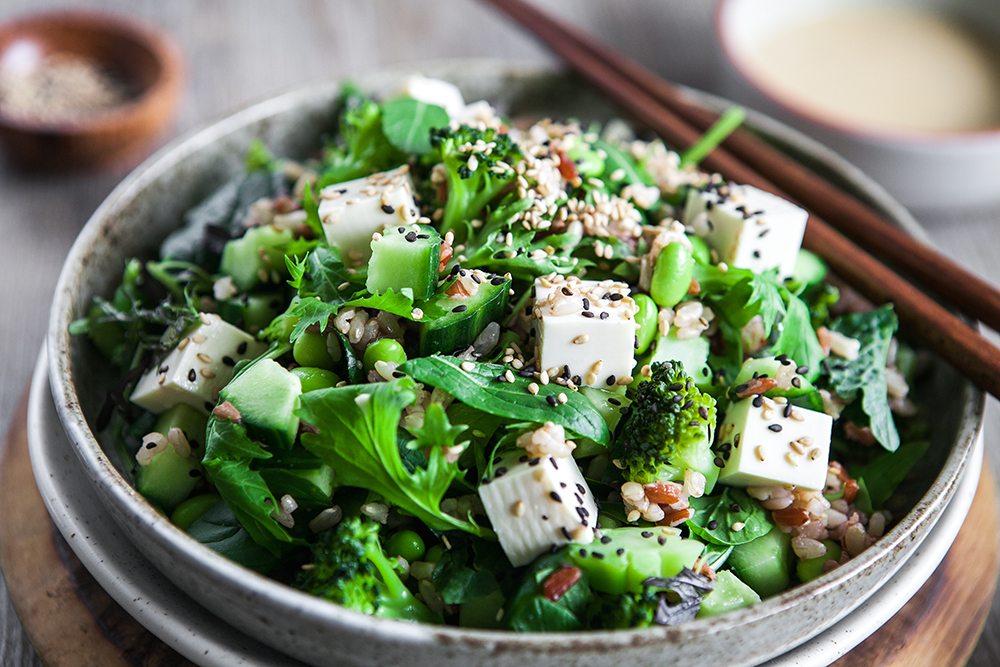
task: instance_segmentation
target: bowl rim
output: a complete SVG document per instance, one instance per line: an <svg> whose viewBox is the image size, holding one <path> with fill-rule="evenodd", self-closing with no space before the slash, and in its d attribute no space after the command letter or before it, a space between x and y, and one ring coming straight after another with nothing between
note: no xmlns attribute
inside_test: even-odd
<svg viewBox="0 0 1000 667"><path fill-rule="evenodd" d="M803 119L828 131L837 133L862 141L925 148L958 147L970 144L978 144L986 140L1000 142L1000 124L981 129L939 131L875 127L854 124L827 114L818 108L799 103L786 97L764 82L764 77L741 56L729 37L727 13L733 11L732 5L746 0L718 0L715 7L713 23L716 41L727 64L758 94L786 114ZM851 8L840 8L831 13L844 11Z"/></svg>
<svg viewBox="0 0 1000 667"><path fill-rule="evenodd" d="M118 473L93 434L83 414L73 380L68 325L73 317L74 274L84 262L92 245L100 241L104 224L134 196L185 158L239 128L338 91L341 81L329 80L301 86L243 109L193 130L166 145L125 178L91 216L71 248L57 282L46 340L51 388L59 416L83 466L106 501L114 503L189 558L199 561L214 576L237 581L250 594L360 636L387 637L416 645L439 644L477 648L503 642L503 650L557 652L571 649L605 653L627 647L683 642L688 639L713 635L787 611L802 601L831 591L911 543L914 531L929 531L954 493L983 424L985 394L967 383L958 435L936 481L910 512L872 548L832 572L747 608L677 626L660 628L547 633L527 633L406 623L364 615L307 594L245 568L193 540L156 511ZM857 169L844 175L861 189L898 211L902 209ZM513 72L538 76L552 75L556 72L548 65L511 63L507 60L479 60L504 66L504 74ZM433 63L418 63L377 69L377 73L410 73L433 67ZM832 154L801 134L772 120L785 134L822 153ZM900 221L907 227L914 223L908 215ZM767 118L752 113L751 118Z"/></svg>
<svg viewBox="0 0 1000 667"><path fill-rule="evenodd" d="M182 89L185 78L185 61L181 47L175 38L166 31L149 22L134 17L93 9L56 10L22 14L0 23L0 36L30 35L40 25L59 23L75 30L106 31L117 39L128 38L145 48L159 64L160 72L156 79L133 98L105 110L76 118L53 121L11 117L0 112L0 126L27 133L83 134L108 130L133 118L149 114L162 105L169 106Z"/></svg>

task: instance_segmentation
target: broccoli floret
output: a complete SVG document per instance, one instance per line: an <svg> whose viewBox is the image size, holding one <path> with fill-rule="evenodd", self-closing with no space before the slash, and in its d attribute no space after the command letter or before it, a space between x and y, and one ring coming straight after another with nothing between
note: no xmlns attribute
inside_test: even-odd
<svg viewBox="0 0 1000 667"><path fill-rule="evenodd" d="M692 620L697 616L703 598L714 589L714 584L706 577L685 568L677 576L667 579L652 577L644 581L642 592L619 595L596 593L587 608L590 629L616 629L645 628L654 625L668 626L676 625Z"/></svg>
<svg viewBox="0 0 1000 667"><path fill-rule="evenodd" d="M595 593L588 608L588 621L590 629L633 629L646 628L653 625L660 597L654 589L645 587L641 593L611 594Z"/></svg>
<svg viewBox="0 0 1000 667"><path fill-rule="evenodd" d="M508 135L491 128L483 130L465 125L456 128L436 128L431 131L432 158L445 166L448 189L441 229L442 235L452 230L459 241L464 241L469 233L471 221L479 215L485 206L499 194L516 176L513 165L523 157L519 147Z"/></svg>
<svg viewBox="0 0 1000 667"><path fill-rule="evenodd" d="M650 380L640 384L629 415L619 426L615 456L624 467L623 473L627 480L644 484L658 481L683 480L685 470L691 468L704 474L710 487L718 477L718 469L714 464L714 455L711 449L716 418L715 399L701 392L685 372L681 362L654 363Z"/></svg>
<svg viewBox="0 0 1000 667"><path fill-rule="evenodd" d="M295 585L301 590L337 603L359 612L384 618L432 623L442 623L442 617L430 610L410 593L393 569L391 561L385 556L378 539L380 524L355 517L343 521L334 528L321 533L312 550L311 568L303 569Z"/></svg>
<svg viewBox="0 0 1000 667"><path fill-rule="evenodd" d="M342 108L340 120L340 140L337 145L329 147L324 157L324 167L317 185L316 191L330 184L343 182L393 168L405 162L407 157L389 142L382 130L382 118L381 109L377 103L366 98L353 88L348 87L341 99Z"/></svg>

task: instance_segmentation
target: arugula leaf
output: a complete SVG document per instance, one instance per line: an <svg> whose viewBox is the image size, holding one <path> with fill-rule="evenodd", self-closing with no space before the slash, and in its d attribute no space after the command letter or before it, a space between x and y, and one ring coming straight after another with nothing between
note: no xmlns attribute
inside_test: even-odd
<svg viewBox="0 0 1000 667"><path fill-rule="evenodd" d="M203 461L206 477L217 489L220 495L253 540L276 556L280 555L280 543L294 541L287 531L274 517L278 503L260 472L251 469L251 461L255 459L267 459L273 456L248 437L243 426L213 417L209 420L206 439L206 451Z"/></svg>
<svg viewBox="0 0 1000 667"><path fill-rule="evenodd" d="M346 181L393 168L405 162L408 157L388 141L382 129L381 108L374 101L362 98L355 90L346 90L340 124L340 144L328 148L324 161L325 166L318 180L317 189L321 189L327 185Z"/></svg>
<svg viewBox="0 0 1000 667"><path fill-rule="evenodd" d="M821 363L826 358L811 322L811 316L808 306L800 299L782 287L781 291L786 303L786 313L778 325L779 333L777 341L767 352L767 356L777 356L785 354L799 366L809 366L809 372L805 374L810 382L814 381L821 371Z"/></svg>
<svg viewBox="0 0 1000 667"><path fill-rule="evenodd" d="M280 318L284 320L297 319L289 337L289 342L294 342L305 333L308 328L315 325L319 327L320 333L325 332L330 325L330 321L338 312L342 304L329 304L323 301L318 297L312 297L298 300L292 304ZM269 335L271 327L263 333Z"/></svg>
<svg viewBox="0 0 1000 667"><path fill-rule="evenodd" d="M868 416L873 437L888 451L894 451L899 447L900 441L888 401L885 367L890 343L899 323L890 304L869 312L848 314L831 324L830 329L860 341L861 345L858 357L852 361L845 360L829 361L822 366L828 371L830 389L843 399L850 401L856 399L859 390L862 394L861 409Z"/></svg>
<svg viewBox="0 0 1000 667"><path fill-rule="evenodd" d="M341 286L347 283L363 284L363 277L359 278L358 274L350 272L343 263L337 248L321 246L315 249L306 259L306 264L298 294L303 298L318 297L323 301L332 305L340 305L346 302L351 294L348 287L341 290Z"/></svg>
<svg viewBox="0 0 1000 667"><path fill-rule="evenodd" d="M909 472L925 455L929 447L929 442L925 440L901 445L896 451L883 453L865 466L851 469L852 476L867 487L872 509L880 510Z"/></svg>
<svg viewBox="0 0 1000 667"><path fill-rule="evenodd" d="M188 533L194 539L226 557L250 569L265 574L277 564L279 559L275 554L255 542L224 501L220 501L198 518L189 528Z"/></svg>
<svg viewBox="0 0 1000 667"><path fill-rule="evenodd" d="M431 446L427 466L409 473L397 447L397 426L402 410L416 400L415 384L407 377L392 382L350 386L313 391L302 395L298 416L318 429L318 434L303 434L301 439L304 446L337 471L338 481L344 485L361 487L378 493L389 502L414 515L434 530L458 529L484 537L493 533L467 520L458 519L442 512L439 504L451 483L460 472L457 464L447 462L442 446ZM431 423L414 431L419 444L448 428L443 410L437 416L432 409Z"/></svg>
<svg viewBox="0 0 1000 667"><path fill-rule="evenodd" d="M409 153L425 154L431 151L430 129L449 126L450 118L444 108L407 97L401 97L383 103L381 108L382 118L382 130L387 140L399 150Z"/></svg>
<svg viewBox="0 0 1000 667"><path fill-rule="evenodd" d="M346 367L347 378L351 384L363 384L367 381L367 377L363 367L363 361L355 352L346 335L335 329L335 332L340 341L343 352L343 361Z"/></svg>
<svg viewBox="0 0 1000 667"><path fill-rule="evenodd" d="M352 299L344 304L343 307L368 308L383 310L406 319L411 319L411 315L414 305L414 301L411 295L404 292L396 292L390 288L382 294L363 294ZM406 292L413 292L407 288ZM429 312L425 309L425 315ZM435 315L431 312L430 316Z"/></svg>
<svg viewBox="0 0 1000 667"><path fill-rule="evenodd" d="M538 395L533 395L526 389L532 380L515 376L513 383L497 381L508 368L501 365L466 362L450 357L432 356L409 360L399 369L417 380L444 390L464 403L490 414L525 422L542 423L549 421L559 424L578 437L584 437L606 446L609 442L609 433L606 423L600 413L588 399L555 383L539 386ZM555 407L547 400L550 396L556 399L563 392L568 401ZM473 370L467 371L461 367L465 363L473 363Z"/></svg>
<svg viewBox="0 0 1000 667"><path fill-rule="evenodd" d="M452 548L443 553L432 574L432 582L446 604L461 604L477 600L499 589L496 579L491 571L467 566L471 556L468 547L453 544Z"/></svg>
<svg viewBox="0 0 1000 667"><path fill-rule="evenodd" d="M768 514L759 503L748 495L745 490L734 487L726 487L721 495L689 499L691 508L695 510L694 516L685 523L693 534L714 544L726 546L733 546L747 543L770 532L773 526ZM733 529L733 524L743 523L744 527L738 531ZM713 521L715 526L709 527Z"/></svg>

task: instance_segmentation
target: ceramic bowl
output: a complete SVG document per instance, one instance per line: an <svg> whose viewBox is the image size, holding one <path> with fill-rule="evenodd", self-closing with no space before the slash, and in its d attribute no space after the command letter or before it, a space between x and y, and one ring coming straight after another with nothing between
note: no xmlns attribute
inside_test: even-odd
<svg viewBox="0 0 1000 667"><path fill-rule="evenodd" d="M994 0L815 0L803 3L797 0L719 0L716 12L716 34L723 58L722 94L782 120L832 148L884 186L888 192L909 208L929 210L969 209L1000 204L1000 126L977 131L931 132L873 129L825 114L817 107L783 93L755 65L753 55L760 45L779 32L848 11L898 8L940 15L971 25L1000 42L1000 15ZM933 81L927 81L928 96L934 94Z"/></svg>
<svg viewBox="0 0 1000 667"><path fill-rule="evenodd" d="M134 94L124 103L85 117L62 120L45 120L7 116L0 105L0 141L15 160L31 167L58 168L81 167L110 162L134 153L164 130L173 117L182 87L183 67L179 49L172 39L157 29L130 19L94 12L58 11L17 18L0 25L0 68L30 68L51 55L70 55L96 62L99 66L123 80Z"/></svg>
<svg viewBox="0 0 1000 667"><path fill-rule="evenodd" d="M115 378L86 340L67 335L67 324L86 310L93 296L112 293L127 257L153 255L161 239L179 224L182 213L242 168L242 154L253 138L261 138L277 155L302 156L312 153L319 137L332 126L331 108L339 87L332 82L304 88L251 107L169 146L128 177L97 210L70 252L56 289L48 337L50 382L60 418L80 460L81 474L88 476L107 511L139 550L186 594L241 631L312 665L505 666L660 664L734 667L760 663L801 643L843 617L881 586L907 559L927 535L955 493L983 420L984 396L943 363L933 363L929 379L915 390L936 400L941 416L934 426L932 450L940 455L928 464L941 472L913 509L872 548L836 571L748 609L676 627L631 631L533 635L410 624L367 617L291 589L237 565L202 546L165 520L123 480L101 442L110 442L91 428L106 391ZM452 80L463 88L468 99L490 99L512 115L576 117L584 121L608 119L613 109L571 79L542 69L494 62L465 62L420 68L426 74ZM750 123L784 147L809 160L912 231L920 232L913 221L874 184L820 147L772 121L753 115ZM379 95L397 89L405 74L395 70L357 79L362 86ZM719 108L727 102L708 99Z"/></svg>

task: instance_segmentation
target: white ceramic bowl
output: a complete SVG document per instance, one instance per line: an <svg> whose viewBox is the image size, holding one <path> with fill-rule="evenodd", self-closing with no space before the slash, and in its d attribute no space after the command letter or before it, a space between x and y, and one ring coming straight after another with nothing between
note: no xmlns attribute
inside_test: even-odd
<svg viewBox="0 0 1000 667"><path fill-rule="evenodd" d="M278 155L307 156L333 122L330 113L337 85L328 82L289 93L249 108L167 147L126 179L94 214L70 252L57 286L48 335L50 381L59 416L80 459L81 472L88 476L110 515L139 550L176 585L209 610L244 633L313 665L499 666L660 664L734 667L760 663L803 642L842 618L880 587L904 563L930 531L955 493L983 421L984 396L943 363L934 364L929 379L914 390L935 400L940 412L933 435L935 460L926 462L941 473L909 514L871 549L838 570L748 609L676 627L612 632L525 634L409 624L367 617L302 593L247 570L194 541L163 518L121 478L90 426L115 375L83 339L68 336L67 324L87 309L93 295L108 295L114 289L126 257L152 255L163 237L178 225L184 211L242 168L242 153L253 138L262 138ZM612 109L572 80L538 69L493 62L462 63L422 68L425 73L454 81L473 99L491 99L515 114L547 114L598 121L609 117ZM811 161L911 231L920 233L914 222L874 184L812 142L770 120L753 116L749 122L781 145ZM403 79L400 71L360 78L359 84L378 95L394 90ZM719 108L727 103L709 100Z"/></svg>
<svg viewBox="0 0 1000 667"><path fill-rule="evenodd" d="M716 34L724 59L722 91L727 97L772 115L825 144L870 175L903 204L911 208L933 210L976 208L1000 203L1000 127L968 132L932 132L877 130L835 119L784 94L751 64L760 45L779 32L846 11L862 9L901 8L939 14L976 26L1000 40L1000 11L995 0L720 0L716 10ZM934 81L927 81L928 95L934 95Z"/></svg>

